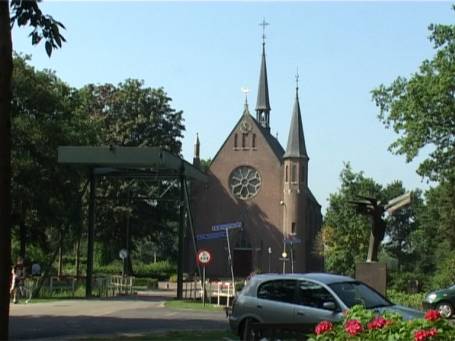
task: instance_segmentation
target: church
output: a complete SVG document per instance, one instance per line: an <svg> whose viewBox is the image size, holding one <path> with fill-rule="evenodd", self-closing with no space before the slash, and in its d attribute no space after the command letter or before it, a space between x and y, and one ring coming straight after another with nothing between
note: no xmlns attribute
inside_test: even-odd
<svg viewBox="0 0 455 341"><path fill-rule="evenodd" d="M287 144L285 150L271 133L270 120L271 111L266 62L265 41L263 40L258 91L254 117L250 112L247 99L238 121L214 157L206 172L209 181L204 184L194 184L191 189L191 202L194 231L198 250L208 250L211 255L211 261L206 267L206 273L210 278L245 277L253 272L264 273L268 272L279 273L321 271L323 267L323 258L315 252L317 236L322 224L321 207L308 187L309 157L306 148L299 100L298 83L296 89ZM193 273L196 268L196 257L191 246L191 238L186 237L187 259L185 272ZM193 163L197 168L200 164L199 138L197 138Z"/></svg>

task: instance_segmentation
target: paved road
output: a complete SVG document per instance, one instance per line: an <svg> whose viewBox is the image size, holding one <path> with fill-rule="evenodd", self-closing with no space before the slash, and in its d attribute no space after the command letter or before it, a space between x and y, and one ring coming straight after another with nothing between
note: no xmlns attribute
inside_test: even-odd
<svg viewBox="0 0 455 341"><path fill-rule="evenodd" d="M169 330L175 330L228 329L228 324L223 312L204 312L169 309L164 307L164 301L169 298L158 294L150 296L123 297L106 299L76 300L69 300L46 303L20 304L10 306L10 336L12 340L27 339L72 339L88 335L111 335L120 337L121 335L148 332L157 332Z"/></svg>

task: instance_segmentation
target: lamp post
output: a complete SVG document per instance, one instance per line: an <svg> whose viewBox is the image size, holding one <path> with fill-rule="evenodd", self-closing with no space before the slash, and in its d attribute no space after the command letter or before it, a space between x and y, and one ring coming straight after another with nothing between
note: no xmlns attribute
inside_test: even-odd
<svg viewBox="0 0 455 341"><path fill-rule="evenodd" d="M286 266L285 268L287 258L287 254L285 250L284 250L282 254L283 264L283 274L287 273L286 272Z"/></svg>
<svg viewBox="0 0 455 341"><path fill-rule="evenodd" d="M283 262L283 274L287 273L286 272L286 263L287 255L286 251L285 232L285 223L283 222L282 228L283 244L282 260ZM285 218L286 213L286 209L285 211L286 205L285 203L282 199L280 202L280 205L284 207L284 211L283 214ZM285 219L283 219L284 220L285 222Z"/></svg>

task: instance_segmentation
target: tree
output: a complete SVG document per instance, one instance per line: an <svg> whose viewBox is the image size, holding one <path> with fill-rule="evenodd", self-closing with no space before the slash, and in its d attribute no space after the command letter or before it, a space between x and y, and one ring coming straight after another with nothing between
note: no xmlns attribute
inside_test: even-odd
<svg viewBox="0 0 455 341"><path fill-rule="evenodd" d="M26 243L30 242L38 246L48 254L57 247L56 241L61 239L63 226L68 226L68 220L75 219L73 212L79 204L78 195L84 179L83 175L73 167L57 166L56 153L58 145L84 145L94 143L96 135L96 125L93 125L86 113L78 111L80 98L77 90L70 87L61 80L51 71L37 71L28 64L29 57L15 56L12 89L13 96L12 105L12 190L13 234L16 226L20 243L20 255L25 258Z"/></svg>
<svg viewBox="0 0 455 341"><path fill-rule="evenodd" d="M445 255L455 249L455 61L455 25L430 24L429 28L431 41L435 50L435 54L432 59L423 61L418 70L408 78L399 77L388 86L382 85L372 91L372 97L379 109L379 118L387 128L392 127L399 136L389 148L393 153L405 155L407 161L411 161L422 151L430 150L429 154L419 166L417 173L438 183L425 194L426 204L418 211L419 227L412 235L418 252L416 256L417 267L423 272L429 274L434 272L435 267L445 256L438 250L444 250Z"/></svg>
<svg viewBox="0 0 455 341"><path fill-rule="evenodd" d="M454 185L455 168L455 25L429 25L430 39L437 52L432 60L424 60L418 71L409 78L399 77L389 86L381 85L372 91L372 97L380 111L378 117L387 128L392 127L396 133L400 135L389 147L392 152L406 156L407 161L413 160L424 147L429 147L433 150L425 160L419 166L418 173L432 180L451 179Z"/></svg>
<svg viewBox="0 0 455 341"><path fill-rule="evenodd" d="M10 253L11 247L11 224L10 167L11 139L10 124L11 96L11 81L13 65L12 60L12 51L11 28L16 22L20 26L29 25L34 28L31 34L33 44L38 44L44 37L46 51L50 57L54 48L60 47L64 39L59 30L63 25L49 16L43 14L38 7L37 0L26 1L16 0L11 0L12 17L10 18L9 0L0 1L0 220L1 224L0 231L0 339L8 339L9 305L9 280L11 257Z"/></svg>
<svg viewBox="0 0 455 341"><path fill-rule="evenodd" d="M372 179L365 176L363 172L355 173L348 162L340 173L341 187L339 191L330 195L329 204L324 221L323 234L325 263L327 270L350 275L354 274L356 262L365 262L368 249L369 238L371 230L371 223L367 217L358 213L353 202L360 196L372 197L384 203L395 197L405 193L405 189L400 181L395 181L386 186L380 185ZM413 252L410 235L417 228L416 221L416 215L414 205L421 203L418 193L413 196L417 198L411 207L404 208L391 217L386 217L386 237L383 243L384 250L399 261L405 263Z"/></svg>
<svg viewBox="0 0 455 341"><path fill-rule="evenodd" d="M154 89L145 87L142 80L129 79L117 86L110 84L85 86L80 91L82 99L80 110L88 113L92 120L98 122L100 127L98 138L98 143L102 145L121 146L159 146L177 155L181 153L181 140L184 129L182 111L177 111L171 107L171 100L162 88ZM170 222L177 219L177 202L168 199L178 199L178 187L170 181L163 182L157 181L109 178L100 180L98 187L98 195L104 198L103 204L97 207L97 238L101 245L101 262L106 263L117 257L118 250L126 247L133 251L135 240L150 236L152 241L160 244L159 251L171 258L174 254L176 226ZM167 193L162 200L152 200L158 197L157 193Z"/></svg>
<svg viewBox="0 0 455 341"><path fill-rule="evenodd" d="M364 176L363 172L355 173L348 162L340 173L341 187L339 191L330 195L329 200L329 205L324 219L323 236L325 247L325 262L327 270L350 275L354 275L356 263L365 261L367 255L369 239L371 228L370 223L366 217L357 213L354 206L350 201L355 200L358 195L366 195L374 197L379 197L383 188L372 179Z"/></svg>

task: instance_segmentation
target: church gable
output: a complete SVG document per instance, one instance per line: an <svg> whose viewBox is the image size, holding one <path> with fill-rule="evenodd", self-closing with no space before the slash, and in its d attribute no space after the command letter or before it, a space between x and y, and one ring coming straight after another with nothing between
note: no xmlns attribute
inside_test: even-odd
<svg viewBox="0 0 455 341"><path fill-rule="evenodd" d="M246 108L244 113L232 130L223 144L214 157L209 169L216 165L217 161L223 154L228 153L230 157L236 158L236 154L249 154L257 152L263 155L267 154L271 162L274 158L276 162L281 164L284 151L279 142L266 131L258 123L249 113Z"/></svg>

